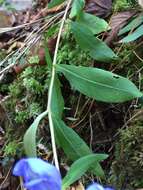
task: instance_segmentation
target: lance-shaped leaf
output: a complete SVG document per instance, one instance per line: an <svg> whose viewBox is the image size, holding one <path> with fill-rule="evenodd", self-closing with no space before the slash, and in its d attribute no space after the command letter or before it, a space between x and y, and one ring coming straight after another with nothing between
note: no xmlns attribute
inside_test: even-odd
<svg viewBox="0 0 143 190"><path fill-rule="evenodd" d="M59 5L65 1L66 0L53 0L48 4L48 8L52 8Z"/></svg>
<svg viewBox="0 0 143 190"><path fill-rule="evenodd" d="M90 56L94 59L99 61L108 62L112 60L112 59L116 59L117 57L113 51L102 41L94 36L91 30L86 26L85 25L78 22L71 22L71 31L72 31L77 42L82 49L89 53Z"/></svg>
<svg viewBox="0 0 143 190"><path fill-rule="evenodd" d="M51 110L54 115L59 115L57 116L61 117L64 109L64 100L62 95L60 86L61 86L60 82L57 75L55 77L53 89L52 94L51 109Z"/></svg>
<svg viewBox="0 0 143 190"><path fill-rule="evenodd" d="M60 64L61 65L56 65L56 69L65 75L65 76L69 81L72 86L77 90L86 95L97 100L105 102L109 102L113 103L122 102L130 100L134 98L140 97L143 95L142 94L132 82L126 78L123 77L115 74L111 72L100 69L90 67L76 66Z"/></svg>
<svg viewBox="0 0 143 190"><path fill-rule="evenodd" d="M36 155L36 132L39 124L43 117L45 117L48 113L48 111L45 111L36 118L30 127L29 127L24 136L24 148L27 156L30 157L36 157L37 153Z"/></svg>
<svg viewBox="0 0 143 190"><path fill-rule="evenodd" d="M59 116L60 118L62 115L62 113L64 109L64 101L61 91L61 85L57 75L55 75L54 83L53 88L52 94L51 109L52 113L53 113ZM49 51L48 47L47 47L45 43L45 55L47 64L50 71L51 73L52 67L52 61Z"/></svg>
<svg viewBox="0 0 143 190"><path fill-rule="evenodd" d="M79 1L75 0L74 0L72 4L71 13L70 14L70 18L72 18L80 14L83 9L85 4L85 0L77 0Z"/></svg>
<svg viewBox="0 0 143 190"><path fill-rule="evenodd" d="M65 154L67 155L70 160L75 160L79 158L92 153L90 149L86 144L72 128L70 128L67 126L65 124L59 117L53 116L54 129L55 131L56 141L60 147L64 150Z"/></svg>
<svg viewBox="0 0 143 190"><path fill-rule="evenodd" d="M128 32L132 30L132 31L137 27L143 23L143 16L142 15L135 18L128 24L120 30L118 35L121 36L119 35L123 35L123 34Z"/></svg>
<svg viewBox="0 0 143 190"><path fill-rule="evenodd" d="M80 15L79 19L78 17L78 22L82 24L86 27L88 27L94 35L97 34L102 33L100 32L107 31L109 28L108 24L105 20L98 17L94 15L82 12Z"/></svg>
<svg viewBox="0 0 143 190"><path fill-rule="evenodd" d="M126 43L133 41L139 38L139 37L143 36L143 25L139 26L132 34L130 34L121 40L121 42Z"/></svg>
<svg viewBox="0 0 143 190"><path fill-rule="evenodd" d="M98 165L100 165L99 162L104 160L109 156L105 154L91 154L86 156L85 156L77 160L71 165L70 169L65 177L64 176L63 183L63 189L65 189L69 186L76 181L81 178L81 176L85 174L90 168L94 168L94 170L95 172L96 170L98 175L100 173ZM103 176L97 175L99 177L101 177Z"/></svg>

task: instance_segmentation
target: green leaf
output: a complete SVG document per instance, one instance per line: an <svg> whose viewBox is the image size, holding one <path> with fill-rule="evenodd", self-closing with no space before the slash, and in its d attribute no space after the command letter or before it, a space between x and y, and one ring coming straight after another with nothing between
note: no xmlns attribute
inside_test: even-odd
<svg viewBox="0 0 143 190"><path fill-rule="evenodd" d="M72 18L80 14L83 9L85 5L85 0L77 0L79 1L75 0L74 0L72 6L70 14L70 18Z"/></svg>
<svg viewBox="0 0 143 190"><path fill-rule="evenodd" d="M126 37L121 40L121 42L125 43L133 41L137 39L142 36L143 36L143 25L139 26L132 34L130 34Z"/></svg>
<svg viewBox="0 0 143 190"><path fill-rule="evenodd" d="M77 90L86 95L97 100L105 102L109 102L113 103L122 102L130 100L134 98L140 97L143 95L142 94L133 83L129 80L125 78L115 74L111 72L100 69L90 67L86 67L80 66L81 67L76 66L60 64L61 65L56 65L56 70L62 72L69 81L72 86Z"/></svg>
<svg viewBox="0 0 143 190"><path fill-rule="evenodd" d="M52 8L61 4L66 0L53 0L48 4L48 8Z"/></svg>
<svg viewBox="0 0 143 190"><path fill-rule="evenodd" d="M98 169L97 165L99 164L100 166L99 162L104 160L109 156L105 154L91 154L86 156L85 156L77 160L72 164L70 169L65 177L64 176L63 183L63 189L65 189L69 186L76 181L81 178L81 176L85 174L91 167L94 167L94 170L98 170ZM97 171L97 173L100 173L100 171ZM100 177L102 176L97 176Z"/></svg>
<svg viewBox="0 0 143 190"><path fill-rule="evenodd" d="M62 95L60 86L61 86L60 82L57 75L55 77L52 96L51 106L51 110L53 114L58 116L61 117L64 109L64 100Z"/></svg>
<svg viewBox="0 0 143 190"><path fill-rule="evenodd" d="M48 66L48 67L50 70L51 72L52 66L52 60L50 55L49 48L48 49L46 42L45 44L46 40L44 43L45 49L45 54L46 62Z"/></svg>
<svg viewBox="0 0 143 190"><path fill-rule="evenodd" d="M53 116L53 120L55 133L56 141L60 147L64 150L65 154L67 155L69 159L74 161L75 160L79 158L92 153L90 150L90 149L86 144L72 128L67 127L63 121L59 118L55 116Z"/></svg>
<svg viewBox="0 0 143 190"><path fill-rule="evenodd" d="M108 23L103 19L100 18L94 15L86 13L82 12L84 13L81 13L79 18L78 21L80 23L86 27L88 27L94 35L97 34L102 33L100 32L107 31L109 28Z"/></svg>
<svg viewBox="0 0 143 190"><path fill-rule="evenodd" d="M98 163L96 163L96 167L91 168L90 172L92 172L92 174L93 174L100 177L101 178L105 178L105 174L100 164Z"/></svg>
<svg viewBox="0 0 143 190"><path fill-rule="evenodd" d="M121 36L119 35L123 35L123 34L135 29L137 27L142 23L143 23L143 16L137 16L139 17L135 18L127 25L120 30L118 35Z"/></svg>
<svg viewBox="0 0 143 190"><path fill-rule="evenodd" d="M113 59L117 58L117 57L114 53L105 43L94 36L90 29L84 25L80 23L76 22L71 22L71 29L77 42L83 50L87 51L92 58L99 61L108 62L112 60Z"/></svg>
<svg viewBox="0 0 143 190"><path fill-rule="evenodd" d="M24 148L27 156L30 157L36 157L37 153L36 155L36 132L39 124L43 117L45 117L48 113L48 111L44 111L46 112L41 113L34 121L30 127L29 127L24 136Z"/></svg>
<svg viewBox="0 0 143 190"><path fill-rule="evenodd" d="M53 88L52 94L51 109L52 113L59 116L60 117L61 117L64 109L64 100L62 95L60 86L61 86L60 82L57 75L55 75L55 78ZM52 62L48 47L47 47L45 43L45 53L46 61L48 65L48 67L50 68L50 72L52 69Z"/></svg>

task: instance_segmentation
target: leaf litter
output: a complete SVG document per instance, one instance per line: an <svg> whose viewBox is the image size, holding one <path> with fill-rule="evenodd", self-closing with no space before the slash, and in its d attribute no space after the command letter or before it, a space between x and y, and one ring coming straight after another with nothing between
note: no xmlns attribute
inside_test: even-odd
<svg viewBox="0 0 143 190"><path fill-rule="evenodd" d="M46 8L49 1L39 0L32 2L32 0L24 0L26 1L18 0L7 0L6 4L0 7L0 26L1 30L0 35L0 47L4 50L6 55L4 59L1 60L0 65L0 85L3 84L8 85L15 81L26 68L33 67L33 65L29 63L19 63L19 59L23 56L31 55L35 55L38 53L42 66L46 64L43 45L41 45L43 32L53 23L58 22L63 14L62 11L66 8L64 4L51 9ZM138 104L136 102L126 103L123 105L115 105L97 102L88 101L85 97L79 98L75 92L72 95L67 86L66 89L71 97L77 96L78 100L78 106L75 102L71 110L67 111L66 118L74 118L69 122L69 126L76 126L76 131L88 142L90 141L95 152L108 152L112 156L102 164L108 171L114 156L114 144L115 140L112 136L116 135L118 129L125 125L127 121L131 119L135 109L131 107ZM106 19L110 26L110 30L102 33L101 38L113 49L117 50L118 54L122 49L122 45L120 45L121 36L118 36L119 31L125 26L134 18L140 14L140 10L135 9L123 10L114 12L113 4L112 0L86 0L86 2L84 10L88 13L98 16L98 17ZM0 115L1 113L0 122L0 169L0 189L4 190L12 189L10 190L16 189L18 185L9 172L14 159L6 158L9 160L5 160L3 147L5 146L5 131L6 121L10 122L11 127L11 119L8 112L4 107L4 103L9 98L7 94L0 92ZM123 66L119 66L112 64L111 66L103 65L103 69L114 70L119 73L125 72L128 76L128 63L126 55L124 58L127 65L124 70ZM51 50L51 56L54 52L57 36L49 39L48 44ZM136 69L133 79L135 80L139 77L141 67L135 64L132 72ZM80 108L82 110L80 114L77 118L73 117L73 112ZM71 189L84 189L82 183L79 185L72 186ZM131 53L135 56L134 60L137 60L137 64L139 61L138 54L135 47L135 52ZM96 60L93 65L100 68L101 66ZM84 131L88 124L91 127L89 128L86 135ZM46 158L47 154L47 149L46 153L39 149L42 152L42 156ZM57 14L59 16L52 20L53 14ZM41 123L40 127L43 134L45 132ZM20 104L17 103L18 110L21 105L21 101ZM92 127L96 127L96 133L94 130ZM50 17L51 22L47 23ZM39 50L34 52L34 48ZM11 5L9 9L7 5ZM137 46L136 42L133 46ZM69 101L67 97L65 101ZM96 126L92 126L95 122ZM47 20L44 18L49 17ZM141 43L140 39L138 43ZM93 135L95 139L92 139Z"/></svg>

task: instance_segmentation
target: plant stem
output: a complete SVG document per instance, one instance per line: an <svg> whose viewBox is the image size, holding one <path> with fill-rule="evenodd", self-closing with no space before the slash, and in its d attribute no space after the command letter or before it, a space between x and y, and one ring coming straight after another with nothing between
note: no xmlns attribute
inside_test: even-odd
<svg viewBox="0 0 143 190"><path fill-rule="evenodd" d="M52 117L51 105L52 99L53 88L54 84L55 76L56 72L55 67L57 60L57 56L60 40L63 28L66 18L70 5L72 1L73 0L69 0L66 7L64 15L62 19L62 20L59 31L56 44L54 56L53 60L52 69L51 79L49 88L48 101L47 109L49 114L48 115L49 120L49 124L51 136L51 141L52 145L53 153L55 164L55 165L59 171L59 165L57 153L55 139L54 131L54 127Z"/></svg>

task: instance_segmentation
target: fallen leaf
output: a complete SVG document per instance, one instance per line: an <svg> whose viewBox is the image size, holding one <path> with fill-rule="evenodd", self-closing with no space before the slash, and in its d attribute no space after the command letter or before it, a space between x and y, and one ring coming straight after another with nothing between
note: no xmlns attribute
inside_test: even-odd
<svg viewBox="0 0 143 190"><path fill-rule="evenodd" d="M86 2L85 11L89 13L95 14L97 16L104 18L108 17L110 15L112 8L112 0L86 0Z"/></svg>
<svg viewBox="0 0 143 190"><path fill-rule="evenodd" d="M113 41L116 41L117 40L117 36L120 29L125 25L126 25L129 20L135 15L136 15L136 11L122 11L124 12L120 12L116 14L114 14L111 18L111 19L109 23L110 23L111 31L109 32L105 41L108 45L111 45Z"/></svg>
<svg viewBox="0 0 143 190"><path fill-rule="evenodd" d="M0 28L9 27L11 27L15 22L15 16L11 13L8 11L0 10Z"/></svg>

